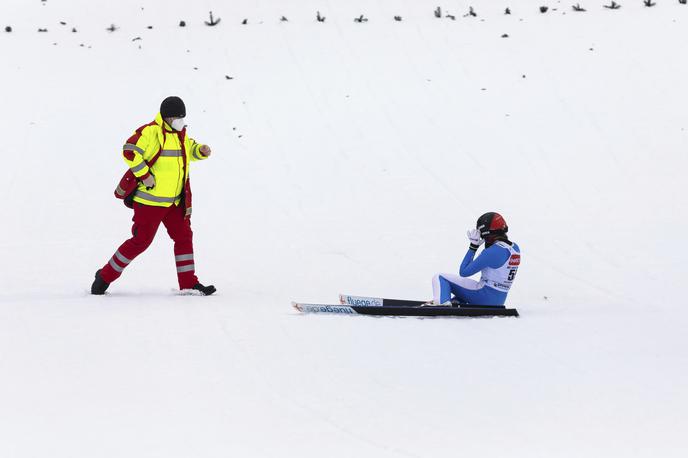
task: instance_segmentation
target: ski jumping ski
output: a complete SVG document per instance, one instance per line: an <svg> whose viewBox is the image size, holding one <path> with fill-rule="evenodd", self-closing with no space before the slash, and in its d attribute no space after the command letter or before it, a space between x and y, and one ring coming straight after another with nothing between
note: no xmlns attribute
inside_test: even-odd
<svg viewBox="0 0 688 458"><path fill-rule="evenodd" d="M311 304L292 302L293 307L301 313L318 314L361 315L386 316L416 316L420 317L449 316L468 317L519 316L518 311L501 306L430 306L424 305L427 301L392 299L375 297L346 295L340 294L340 304Z"/></svg>

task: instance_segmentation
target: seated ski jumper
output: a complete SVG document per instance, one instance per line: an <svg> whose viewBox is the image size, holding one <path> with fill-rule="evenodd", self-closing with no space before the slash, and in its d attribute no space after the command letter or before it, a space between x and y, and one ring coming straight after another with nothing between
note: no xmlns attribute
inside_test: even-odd
<svg viewBox="0 0 688 458"><path fill-rule="evenodd" d="M164 225L169 235L174 240L174 252L179 289L190 289L199 284L198 279L195 274L192 234L190 222L191 208L191 195L189 181L189 162L203 160L207 157L201 151L201 145L186 135L186 128L177 131L165 122L162 113L158 113L154 121L139 128L127 141L123 148L124 160L137 179L138 183L133 199L134 214L133 218L132 237L124 242L99 272L100 277L108 284L118 279L133 260L150 246L161 223ZM154 186L148 188L142 181L152 174L154 178Z"/></svg>
<svg viewBox="0 0 688 458"><path fill-rule="evenodd" d="M478 247L482 242L476 243L472 242L460 266L459 275L446 273L437 274L433 279L433 301L435 305L445 304L451 300L452 296L462 304L477 305L504 305L509 291L512 285L520 263L520 249L518 245L508 240L506 236L507 227L502 217L494 212L483 216L478 221L478 230L480 230L481 220L485 219L486 215L495 215L499 218L489 216L497 221L491 231L483 229L482 233L489 240L485 249L476 259L475 257ZM467 278L481 271L481 277L479 281ZM475 236L478 240L481 236L476 232Z"/></svg>

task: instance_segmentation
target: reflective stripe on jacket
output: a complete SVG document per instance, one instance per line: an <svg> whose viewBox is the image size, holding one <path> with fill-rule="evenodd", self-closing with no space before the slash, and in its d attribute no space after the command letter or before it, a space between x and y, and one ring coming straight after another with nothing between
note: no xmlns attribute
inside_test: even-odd
<svg viewBox="0 0 688 458"><path fill-rule="evenodd" d="M168 207L174 204L179 205L183 197L186 197L187 214L190 212L189 162L207 159L200 151L201 144L186 135L186 129L179 132L173 130L162 118L159 112L154 121L139 128L126 142L123 147L123 156L126 164L139 182L133 201L147 205ZM155 179L155 186L151 189L147 189L143 182L151 173ZM147 163L159 153L159 157L150 168Z"/></svg>

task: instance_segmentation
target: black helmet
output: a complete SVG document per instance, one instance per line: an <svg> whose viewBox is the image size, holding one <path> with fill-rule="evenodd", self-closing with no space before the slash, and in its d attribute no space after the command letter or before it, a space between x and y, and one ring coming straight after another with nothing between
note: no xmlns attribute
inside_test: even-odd
<svg viewBox="0 0 688 458"><path fill-rule="evenodd" d="M482 215L477 221L476 227L480 232L481 237L485 238L490 236L503 235L508 231L508 227L504 218L499 213L493 212L489 212Z"/></svg>
<svg viewBox="0 0 688 458"><path fill-rule="evenodd" d="M186 116L186 112L185 105L181 98L176 96L171 96L164 99L161 104L160 108L160 112L163 119L172 117L177 118L183 118Z"/></svg>

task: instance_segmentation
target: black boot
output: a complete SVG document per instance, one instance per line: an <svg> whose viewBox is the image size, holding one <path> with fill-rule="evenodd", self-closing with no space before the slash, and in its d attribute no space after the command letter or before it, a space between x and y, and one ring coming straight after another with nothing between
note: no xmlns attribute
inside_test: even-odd
<svg viewBox="0 0 688 458"><path fill-rule="evenodd" d="M211 295L216 292L216 288L212 285L205 286L200 283L198 283L191 289L199 291L204 295L206 296Z"/></svg>
<svg viewBox="0 0 688 458"><path fill-rule="evenodd" d="M100 274L102 270L98 270L95 274L95 279L91 287L91 294L96 295L104 295L106 291L110 284L103 280Z"/></svg>

